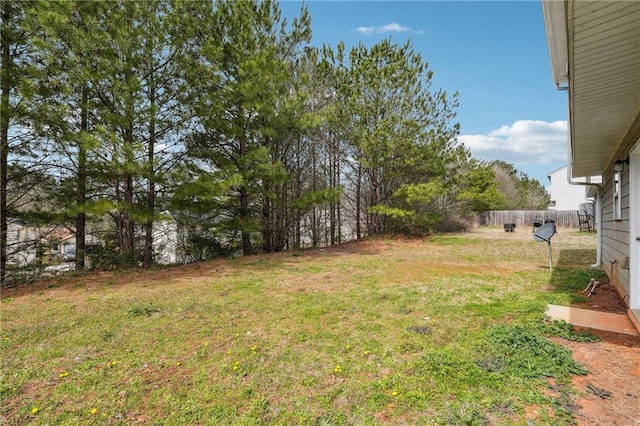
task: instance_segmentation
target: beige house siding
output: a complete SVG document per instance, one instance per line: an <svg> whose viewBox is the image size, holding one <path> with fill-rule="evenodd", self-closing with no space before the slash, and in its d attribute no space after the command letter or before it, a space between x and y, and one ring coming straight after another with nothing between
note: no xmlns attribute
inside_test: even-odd
<svg viewBox="0 0 640 426"><path fill-rule="evenodd" d="M622 173L621 180L621 220L614 220L613 189L613 172L609 168L603 177L603 199L602 222L602 268L608 274L611 281L625 297L629 295L629 269L624 267L625 259L628 266L629 244L629 170L627 166Z"/></svg>

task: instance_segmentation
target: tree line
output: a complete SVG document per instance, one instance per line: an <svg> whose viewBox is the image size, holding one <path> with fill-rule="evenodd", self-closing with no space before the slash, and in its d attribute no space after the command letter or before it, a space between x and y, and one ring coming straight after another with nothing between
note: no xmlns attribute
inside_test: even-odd
<svg viewBox="0 0 640 426"><path fill-rule="evenodd" d="M456 140L460 127L455 121L458 96L431 86L433 72L411 43L395 44L390 38L373 45L311 47L311 18L305 5L291 22L284 18L276 1L224 1L162 0L145 2L27 1L1 1L1 22L0 207L2 283L11 249L7 243L7 221L65 226L75 234L75 268L85 269L87 232L98 229L111 266L153 265L154 226L169 218L178 225L187 251L197 260L236 253L274 252L310 246L341 244L348 228L355 238L386 232L425 234L440 228L463 226L471 212L513 206L512 186L542 200L527 200L522 203L544 202L544 188L506 163L479 162Z"/></svg>

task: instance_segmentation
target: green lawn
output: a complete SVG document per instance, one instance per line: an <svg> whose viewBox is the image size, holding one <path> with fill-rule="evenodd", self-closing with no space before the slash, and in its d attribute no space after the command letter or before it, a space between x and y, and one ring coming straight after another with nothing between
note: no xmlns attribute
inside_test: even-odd
<svg viewBox="0 0 640 426"><path fill-rule="evenodd" d="M2 291L2 355L1 412L4 424L173 424L295 424L316 425L349 424L571 424L574 420L569 379L584 371L564 348L549 341L547 335L568 332L566 327L550 327L541 320L547 303L570 304L591 277L601 276L588 268L595 259L595 236L563 230L553 239L554 273L549 274L546 244L534 242L527 229L510 235L494 228L470 233L417 240L373 239L332 249L315 250L126 273L97 273L52 280L27 287Z"/></svg>

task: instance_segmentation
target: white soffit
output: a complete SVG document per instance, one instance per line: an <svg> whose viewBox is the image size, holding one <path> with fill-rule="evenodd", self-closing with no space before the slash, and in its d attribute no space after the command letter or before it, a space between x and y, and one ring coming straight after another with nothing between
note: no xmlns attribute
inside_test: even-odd
<svg viewBox="0 0 640 426"><path fill-rule="evenodd" d="M567 22L569 75L570 130L572 135L573 177L601 175L623 144L630 143L630 130L640 113L640 1L572 1L566 4ZM559 34L553 33L553 39Z"/></svg>
<svg viewBox="0 0 640 426"><path fill-rule="evenodd" d="M554 84L558 87L565 87L568 83L568 66L567 43L565 4L563 1L543 0L542 3L544 20L547 36L548 48L551 60L552 74Z"/></svg>

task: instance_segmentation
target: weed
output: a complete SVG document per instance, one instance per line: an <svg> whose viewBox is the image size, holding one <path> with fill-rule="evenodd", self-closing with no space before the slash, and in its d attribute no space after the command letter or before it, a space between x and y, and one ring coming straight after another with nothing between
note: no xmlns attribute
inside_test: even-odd
<svg viewBox="0 0 640 426"><path fill-rule="evenodd" d="M596 386L590 383L587 383L587 392L591 393L598 396L603 399L606 399L611 397L613 393L603 388L596 387Z"/></svg>
<svg viewBox="0 0 640 426"><path fill-rule="evenodd" d="M572 396L572 391L565 386L561 386L556 389L558 395L551 400L551 406L553 410L555 423L560 424L576 424L575 413L582 407L578 404L577 404Z"/></svg>
<svg viewBox="0 0 640 426"><path fill-rule="evenodd" d="M111 331L105 331L102 335L101 337L104 342L107 342L111 340L115 337L115 333Z"/></svg>
<svg viewBox="0 0 640 426"><path fill-rule="evenodd" d="M488 372L501 372L505 370L506 364L504 356L496 355L498 356L487 356L476 360L476 363L479 367Z"/></svg>
<svg viewBox="0 0 640 426"><path fill-rule="evenodd" d="M405 306L398 308L398 313L403 315L407 315L413 312L413 309L410 308L406 306Z"/></svg>
<svg viewBox="0 0 640 426"><path fill-rule="evenodd" d="M341 425L345 423L344 421L345 420L340 418L340 416L334 415L329 415L325 416L322 416L317 418L314 423L315 426L332 426Z"/></svg>
<svg viewBox="0 0 640 426"><path fill-rule="evenodd" d="M432 332L432 328L428 326L411 326L407 328L407 331L418 334L427 335L431 334Z"/></svg>
<svg viewBox="0 0 640 426"><path fill-rule="evenodd" d="M128 314L135 317L140 316L150 316L155 313L159 313L161 311L160 308L150 303L140 306L136 306L128 310Z"/></svg>
<svg viewBox="0 0 640 426"><path fill-rule="evenodd" d="M513 400L508 400L495 403L492 407L492 411L501 414L507 415L509 416L514 414L517 412L517 408L515 405Z"/></svg>
<svg viewBox="0 0 640 426"><path fill-rule="evenodd" d="M573 326L573 325L563 320L555 320L551 321L547 320L542 322L543 325L542 332L549 336L561 337L567 340L579 342L597 342L601 340L598 336L586 331L576 331Z"/></svg>
<svg viewBox="0 0 640 426"><path fill-rule="evenodd" d="M464 402L462 403L448 406L444 419L447 425L456 426L471 426L488 425L489 421L486 415L482 412L482 408L477 403L471 402Z"/></svg>
<svg viewBox="0 0 640 426"><path fill-rule="evenodd" d="M516 325L505 325L501 324L494 327L487 335L490 352L499 357L504 357L507 372L516 376L525 378L546 377L565 378L575 374L583 375L587 373L586 369L571 358L571 352L560 345L550 341L536 330Z"/></svg>

